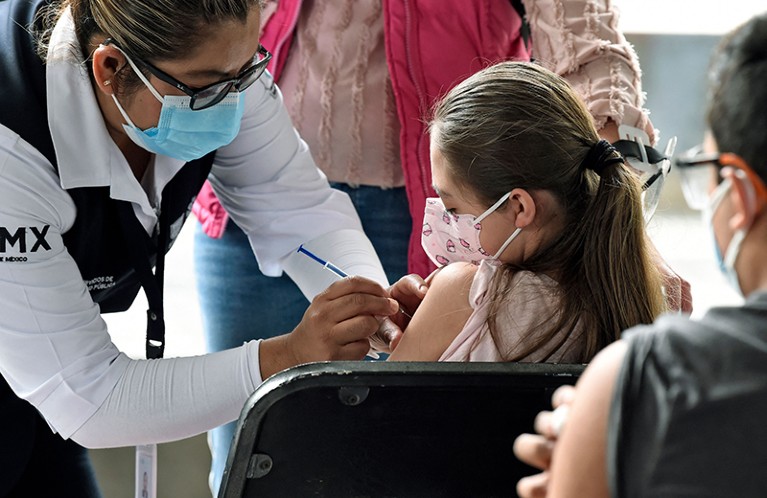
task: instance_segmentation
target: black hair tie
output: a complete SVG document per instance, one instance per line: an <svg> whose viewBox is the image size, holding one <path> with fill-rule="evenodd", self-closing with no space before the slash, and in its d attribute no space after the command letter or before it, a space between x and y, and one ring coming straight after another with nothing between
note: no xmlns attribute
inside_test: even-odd
<svg viewBox="0 0 767 498"><path fill-rule="evenodd" d="M597 142L592 146L581 164L581 168L587 168L592 170L601 176L606 167L615 164L624 162L623 158L620 154L616 155L617 149L607 141L603 139Z"/></svg>

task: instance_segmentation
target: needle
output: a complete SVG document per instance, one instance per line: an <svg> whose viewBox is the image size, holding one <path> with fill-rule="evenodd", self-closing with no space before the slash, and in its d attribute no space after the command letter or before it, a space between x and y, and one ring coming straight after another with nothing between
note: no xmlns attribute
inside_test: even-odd
<svg viewBox="0 0 767 498"><path fill-rule="evenodd" d="M339 277L344 278L349 275L332 263L321 258L305 248L301 245L296 252L302 253L316 262L322 265L326 270L330 271ZM411 318L413 317L409 314L400 306L399 311L407 317Z"/></svg>

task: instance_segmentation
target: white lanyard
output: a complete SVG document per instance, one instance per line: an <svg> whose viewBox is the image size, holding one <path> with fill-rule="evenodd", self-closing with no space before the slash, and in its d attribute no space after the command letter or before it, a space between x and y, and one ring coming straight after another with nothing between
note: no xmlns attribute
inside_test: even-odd
<svg viewBox="0 0 767 498"><path fill-rule="evenodd" d="M140 445L136 447L136 453L135 494L135 498L156 498L156 494L157 481L156 477L157 473L157 445L153 444L147 445Z"/></svg>

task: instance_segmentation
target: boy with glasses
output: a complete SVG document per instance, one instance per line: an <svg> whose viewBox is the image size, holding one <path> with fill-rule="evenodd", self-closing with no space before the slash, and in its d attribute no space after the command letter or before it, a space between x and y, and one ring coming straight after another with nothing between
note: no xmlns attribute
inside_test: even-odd
<svg viewBox="0 0 767 498"><path fill-rule="evenodd" d="M577 390L559 392L555 414L541 413L536 424L541 436L522 435L514 450L521 459L547 471L520 481L517 488L521 497L543 496L558 497L731 496L762 497L767 486L764 414L767 410L767 233L767 140L763 134L767 121L767 12L750 20L725 38L713 59L707 118L709 131L702 148L676 161L682 176L684 194L691 208L703 210L721 268L733 286L747 298L743 306L714 308L699 320L666 315L652 325L634 328L595 358L578 383ZM566 412L567 424L559 435Z"/></svg>

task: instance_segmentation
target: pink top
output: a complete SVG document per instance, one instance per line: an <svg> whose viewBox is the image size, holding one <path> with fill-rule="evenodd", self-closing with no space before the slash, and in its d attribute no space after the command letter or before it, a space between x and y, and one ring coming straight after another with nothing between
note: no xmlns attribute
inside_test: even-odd
<svg viewBox="0 0 767 498"><path fill-rule="evenodd" d="M558 284L548 276L525 271L516 273L512 278L513 288L497 322L503 325L499 342L491 335L487 322L489 303L489 286L498 268L498 264L484 259L480 264L471 286L469 297L471 305L474 310L463 328L439 359L439 361L481 361L496 362L507 361L523 349L536 337L534 329L542 318L546 319L557 309L559 302L555 292ZM582 353L576 344L580 334L576 331L566 342L545 361L557 363L578 363ZM542 362L551 349L544 346L519 361L527 362Z"/></svg>
<svg viewBox="0 0 767 498"><path fill-rule="evenodd" d="M381 0L325 0L320 2L306 2L300 12L292 45L279 82L287 108L299 133L307 143L317 164L325 173L330 181L388 188L405 186L405 179L400 161L399 138L400 126L387 66Z"/></svg>

